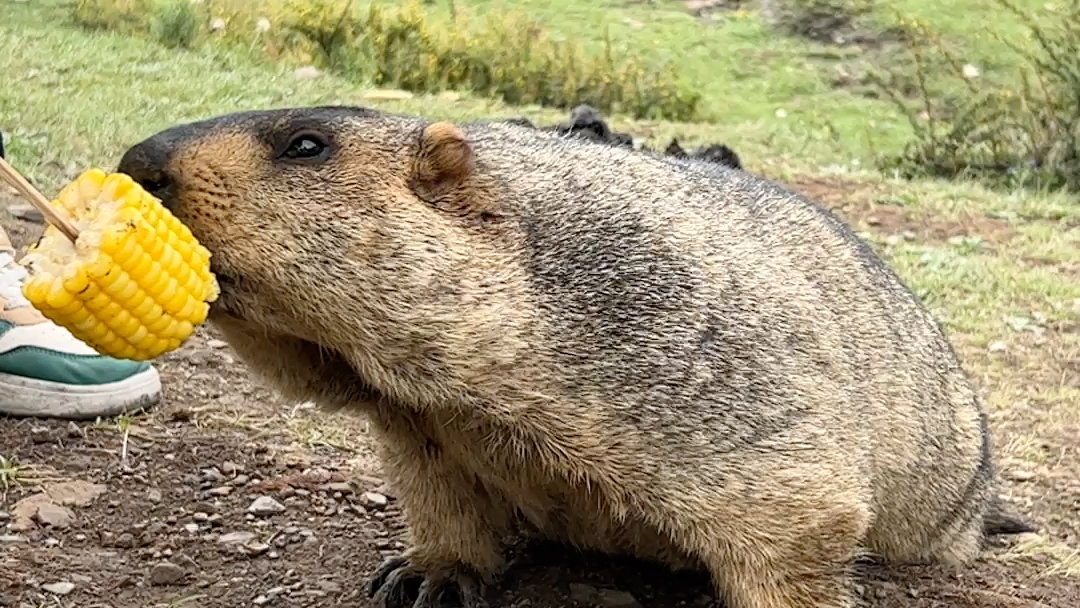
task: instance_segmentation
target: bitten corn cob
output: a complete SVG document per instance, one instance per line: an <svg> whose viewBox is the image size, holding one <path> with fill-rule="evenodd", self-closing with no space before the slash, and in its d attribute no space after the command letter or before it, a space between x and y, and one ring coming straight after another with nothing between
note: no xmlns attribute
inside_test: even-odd
<svg viewBox="0 0 1080 608"><path fill-rule="evenodd" d="M150 360L178 347L207 316L209 304L218 297L218 284L209 269L210 252L195 240L191 232L156 199L127 176L91 169L63 189L51 205L66 213L80 233L74 244L51 224L39 242L29 250L22 263L28 267L29 277L23 288L24 295L41 313L104 355L133 360Z"/></svg>

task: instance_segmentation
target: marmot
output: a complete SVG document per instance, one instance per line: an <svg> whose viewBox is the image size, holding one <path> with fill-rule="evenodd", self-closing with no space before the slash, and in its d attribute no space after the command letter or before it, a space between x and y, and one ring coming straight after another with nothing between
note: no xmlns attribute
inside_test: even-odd
<svg viewBox="0 0 1080 608"><path fill-rule="evenodd" d="M411 547L376 571L370 588L380 606L438 606L442 592L454 591L468 607L482 604L482 584L502 571L502 535L520 522L546 538L708 571L727 608L839 608L853 606L852 560L869 552L894 561L963 564L975 558L993 502L994 475L986 415L953 350L929 312L875 253L826 209L762 178L701 161L663 157L496 121L456 125L362 108L334 106L235 113L168 129L130 148L118 167L160 197L210 251L222 291L210 317L247 363L290 397L366 412L378 434L386 473L406 514Z"/></svg>

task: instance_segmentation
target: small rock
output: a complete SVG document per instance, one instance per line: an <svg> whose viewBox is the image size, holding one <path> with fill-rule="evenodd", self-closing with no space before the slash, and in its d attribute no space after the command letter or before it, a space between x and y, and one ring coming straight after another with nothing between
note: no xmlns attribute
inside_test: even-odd
<svg viewBox="0 0 1080 608"><path fill-rule="evenodd" d="M865 220L866 224L872 226L877 226L881 224L881 219L876 216L868 216Z"/></svg>
<svg viewBox="0 0 1080 608"><path fill-rule="evenodd" d="M150 489L147 494L148 500L153 503L160 503L163 499L163 495L161 491L156 489Z"/></svg>
<svg viewBox="0 0 1080 608"><path fill-rule="evenodd" d="M319 69L313 66L305 66L295 69L294 76L300 80L310 80L318 77L322 74Z"/></svg>
<svg viewBox="0 0 1080 608"><path fill-rule="evenodd" d="M194 511L198 513L203 513L208 515L216 513L218 509L213 503L205 502L199 502L194 505Z"/></svg>
<svg viewBox="0 0 1080 608"><path fill-rule="evenodd" d="M911 230L905 230L902 234L903 238L908 241L914 241L917 237L917 233Z"/></svg>
<svg viewBox="0 0 1080 608"><path fill-rule="evenodd" d="M335 482L327 485L329 492L340 492L343 494L347 494L353 491L352 485L346 482Z"/></svg>
<svg viewBox="0 0 1080 608"><path fill-rule="evenodd" d="M267 544L260 542L253 542L248 544L244 548L249 554L253 556L257 556L267 552L271 548Z"/></svg>
<svg viewBox="0 0 1080 608"><path fill-rule="evenodd" d="M577 583L570 583L569 590L570 599L575 602L581 604L591 604L598 591L596 588L589 585Z"/></svg>
<svg viewBox="0 0 1080 608"><path fill-rule="evenodd" d="M90 505L93 501L107 490L106 486L79 480L45 485L43 490L55 504L83 507Z"/></svg>
<svg viewBox="0 0 1080 608"><path fill-rule="evenodd" d="M13 505L12 504L10 516L13 520L9 525L10 530L14 532L22 532L31 530L36 527L35 521L38 510L42 504L51 503L47 495L43 493L38 493L20 500Z"/></svg>
<svg viewBox="0 0 1080 608"><path fill-rule="evenodd" d="M34 443L48 443L51 439L49 429L45 427L33 427L30 429L31 441Z"/></svg>
<svg viewBox="0 0 1080 608"><path fill-rule="evenodd" d="M202 479L217 483L224 482L226 478L216 467L211 467L210 469L206 469L201 472Z"/></svg>
<svg viewBox="0 0 1080 608"><path fill-rule="evenodd" d="M115 543L116 547L127 548L133 548L136 546L137 542L133 534L126 532L118 537Z"/></svg>
<svg viewBox="0 0 1080 608"><path fill-rule="evenodd" d="M213 514L208 516L206 521L212 526L219 526L222 524L224 517L220 514Z"/></svg>
<svg viewBox="0 0 1080 608"><path fill-rule="evenodd" d="M227 476L232 476L239 472L240 468L238 465L230 461L226 461L221 464L220 471ZM215 342L225 343L219 341L212 340L207 343L213 348L220 348L223 346L216 346Z"/></svg>
<svg viewBox="0 0 1080 608"><path fill-rule="evenodd" d="M885 241L887 245L891 246L895 246L899 245L902 241L902 235L893 234L886 237Z"/></svg>
<svg viewBox="0 0 1080 608"><path fill-rule="evenodd" d="M597 592L595 600L596 604L604 608L640 608L640 604L633 595L627 592L615 590L604 589Z"/></svg>
<svg viewBox="0 0 1080 608"><path fill-rule="evenodd" d="M276 514L285 511L285 506L272 498L265 496L261 496L254 501L248 508L249 513L259 516L266 516Z"/></svg>
<svg viewBox="0 0 1080 608"><path fill-rule="evenodd" d="M69 594L75 589L75 584L68 582L58 582L54 583L43 584L41 588L50 593L62 596Z"/></svg>
<svg viewBox="0 0 1080 608"><path fill-rule="evenodd" d="M233 487L229 486L222 486L220 487L216 487L209 490L208 493L213 496L217 496L222 497L227 496L233 491Z"/></svg>
<svg viewBox="0 0 1080 608"><path fill-rule="evenodd" d="M991 352L1002 352L1007 350L1007 343L1003 341L995 341L989 344L988 349Z"/></svg>
<svg viewBox="0 0 1080 608"><path fill-rule="evenodd" d="M8 512L4 511L0 511L0 522L7 521L10 519L10 515Z"/></svg>
<svg viewBox="0 0 1080 608"><path fill-rule="evenodd" d="M18 535L0 535L0 545L13 544L21 543L26 541L25 537Z"/></svg>
<svg viewBox="0 0 1080 608"><path fill-rule="evenodd" d="M48 547L55 547L59 545L60 541L55 538L48 538L44 540L44 545Z"/></svg>
<svg viewBox="0 0 1080 608"><path fill-rule="evenodd" d="M207 341L207 346L214 349L223 349L228 346L227 342L219 339L211 339ZM231 474L230 472L225 470L225 465L232 465L233 463L229 462L225 462L222 468L222 472L224 472L227 474Z"/></svg>
<svg viewBox="0 0 1080 608"><path fill-rule="evenodd" d="M43 214L31 205L15 204L8 206L7 211L14 217L21 220L33 223L41 224L46 223Z"/></svg>
<svg viewBox="0 0 1080 608"><path fill-rule="evenodd" d="M370 492L365 492L361 497L361 501L366 508L378 510L385 509L388 503L388 500L386 496L378 493Z"/></svg>
<svg viewBox="0 0 1080 608"><path fill-rule="evenodd" d="M246 485L249 481L249 476L242 474L235 476L231 483L235 486L241 486Z"/></svg>
<svg viewBox="0 0 1080 608"><path fill-rule="evenodd" d="M1009 479L1019 482L1025 482L1034 479L1036 475L1033 472L1024 470L1013 470L1007 472L1006 475Z"/></svg>
<svg viewBox="0 0 1080 608"><path fill-rule="evenodd" d="M83 435L81 428L74 421L70 421L66 428L68 436L72 438L82 437Z"/></svg>
<svg viewBox="0 0 1080 608"><path fill-rule="evenodd" d="M74 537L75 540L81 542L86 540L86 536L83 534L76 534Z"/></svg>
<svg viewBox="0 0 1080 608"><path fill-rule="evenodd" d="M270 598L263 595L259 595L253 600L253 604L257 606L261 606L266 604L270 602Z"/></svg>
<svg viewBox="0 0 1080 608"><path fill-rule="evenodd" d="M325 580L320 580L318 585L322 591L332 594L337 594L342 592L343 590L342 586L337 583L333 581Z"/></svg>
<svg viewBox="0 0 1080 608"><path fill-rule="evenodd" d="M246 544L252 541L255 537L254 533L243 531L237 531L224 534L219 537L217 541L220 545L242 544Z"/></svg>
<svg viewBox="0 0 1080 608"><path fill-rule="evenodd" d="M184 529L191 534L197 534L199 531L199 524L195 523L184 524Z"/></svg>
<svg viewBox="0 0 1080 608"><path fill-rule="evenodd" d="M74 515L68 508L49 502L39 504L36 516L37 521L42 524L62 529L69 528L74 517Z"/></svg>
<svg viewBox="0 0 1080 608"><path fill-rule="evenodd" d="M165 561L157 564L151 569L150 576L150 582L154 585L169 585L177 583L185 576L185 572L183 568L174 563Z"/></svg>

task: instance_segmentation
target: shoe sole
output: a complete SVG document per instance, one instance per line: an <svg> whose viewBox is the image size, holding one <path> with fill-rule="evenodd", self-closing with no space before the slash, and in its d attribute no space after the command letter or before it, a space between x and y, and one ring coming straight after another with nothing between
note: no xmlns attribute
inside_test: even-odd
<svg viewBox="0 0 1080 608"><path fill-rule="evenodd" d="M93 419L99 417L109 417L152 407L159 402L161 395L160 377L156 369L151 368L120 381L101 385L73 385L40 380L0 373L0 415L70 419Z"/></svg>

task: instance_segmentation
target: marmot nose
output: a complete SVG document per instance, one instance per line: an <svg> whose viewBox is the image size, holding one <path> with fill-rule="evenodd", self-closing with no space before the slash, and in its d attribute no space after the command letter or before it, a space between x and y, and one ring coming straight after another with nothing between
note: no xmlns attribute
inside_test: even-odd
<svg viewBox="0 0 1080 608"><path fill-rule="evenodd" d="M171 210L173 181L167 170L167 166L174 147L175 138L168 130L141 141L127 150L119 163L117 171L128 175L151 194L161 200L163 205Z"/></svg>

